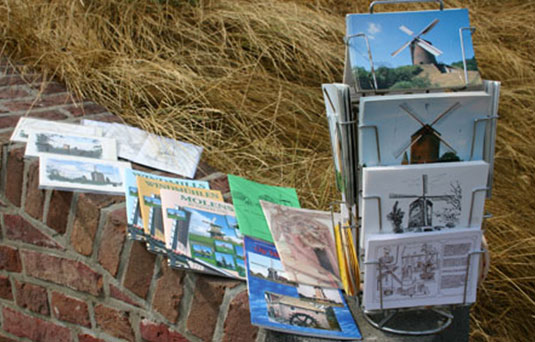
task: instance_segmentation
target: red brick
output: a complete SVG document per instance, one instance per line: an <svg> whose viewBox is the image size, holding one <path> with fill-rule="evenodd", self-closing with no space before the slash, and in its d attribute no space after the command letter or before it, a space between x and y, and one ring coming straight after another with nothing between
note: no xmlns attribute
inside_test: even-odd
<svg viewBox="0 0 535 342"><path fill-rule="evenodd" d="M16 248L5 246L0 246L0 270L5 270L9 272L21 272L22 268L19 252Z"/></svg>
<svg viewBox="0 0 535 342"><path fill-rule="evenodd" d="M104 331L110 335L130 341L134 341L134 336L132 328L129 322L129 314L126 312L116 310L102 305L99 305L94 308L95 314L94 314L97 325Z"/></svg>
<svg viewBox="0 0 535 342"><path fill-rule="evenodd" d="M75 99L71 98L71 93L61 93L63 94L47 95L43 96L35 102L35 99L25 101L25 100L20 101L14 100L3 103L3 105L12 111L26 111L32 109L36 109L49 107L53 106L72 105L78 102Z"/></svg>
<svg viewBox="0 0 535 342"><path fill-rule="evenodd" d="M118 269L120 260L120 256L123 246L125 240L127 220L126 217L126 210L123 208L116 210L109 214L106 221L102 235L106 238L101 239L98 257L99 263L109 272L114 276L116 276Z"/></svg>
<svg viewBox="0 0 535 342"><path fill-rule="evenodd" d="M139 305L135 302L127 295L114 285L110 284L110 296L114 298L122 301L133 306L142 307Z"/></svg>
<svg viewBox="0 0 535 342"><path fill-rule="evenodd" d="M0 336L0 342L16 342L16 341L1 335Z"/></svg>
<svg viewBox="0 0 535 342"><path fill-rule="evenodd" d="M0 89L0 99L13 99L18 98L25 97L30 95L26 90L15 87L5 87L7 88Z"/></svg>
<svg viewBox="0 0 535 342"><path fill-rule="evenodd" d="M235 287L239 282L227 280L223 280L219 278L207 276L203 276L198 278L195 289L194 296L187 322L187 329L196 336L205 341L211 341L224 295L227 288Z"/></svg>
<svg viewBox="0 0 535 342"><path fill-rule="evenodd" d="M124 122L119 116L109 113L106 113L102 114L94 115L97 117L92 117L91 119L93 120L105 122L111 122L124 123Z"/></svg>
<svg viewBox="0 0 535 342"><path fill-rule="evenodd" d="M19 337L24 337L33 341L46 342L68 342L72 341L70 330L67 328L44 320L26 315L9 308L3 308L3 317L4 321L2 326L5 331Z"/></svg>
<svg viewBox="0 0 535 342"><path fill-rule="evenodd" d="M16 240L43 247L63 249L57 242L40 231L22 217L17 215L9 215L4 215L4 220L6 231L6 238L13 240Z"/></svg>
<svg viewBox="0 0 535 342"><path fill-rule="evenodd" d="M141 298L146 298L150 285L153 273L155 261L155 255L147 251L144 243L136 241L134 241L130 252L128 264L123 283L123 286L128 289Z"/></svg>
<svg viewBox="0 0 535 342"><path fill-rule="evenodd" d="M55 82L49 82L43 83L42 81L42 83L34 85L32 85L32 88L36 89L39 93L40 94L46 95L51 94L62 93L67 92L65 85Z"/></svg>
<svg viewBox="0 0 535 342"><path fill-rule="evenodd" d="M87 327L90 327L91 325L88 308L87 304L84 302L75 298L69 297L57 292L53 292L51 298L51 303L52 311L57 319Z"/></svg>
<svg viewBox="0 0 535 342"><path fill-rule="evenodd" d="M176 270L169 267L165 261L162 261L161 271L160 276L157 281L156 288L152 304L153 309L163 315L168 321L175 323L179 314L179 304L183 296L183 284L185 275L184 271Z"/></svg>
<svg viewBox="0 0 535 342"><path fill-rule="evenodd" d="M73 289L80 291L87 292L98 297L102 292L102 276L84 264L77 261L31 251L23 251L23 261L27 275L58 284L64 285Z"/></svg>
<svg viewBox="0 0 535 342"><path fill-rule="evenodd" d="M13 300L12 288L10 279L9 278L4 276L0 276L0 298L8 300Z"/></svg>
<svg viewBox="0 0 535 342"><path fill-rule="evenodd" d="M86 334L79 334L78 337L78 341L81 342L105 342L105 340L96 338L90 335Z"/></svg>
<svg viewBox="0 0 535 342"><path fill-rule="evenodd" d="M234 298L230 304L226 319L224 325L224 337L223 342L242 342L255 341L258 333L258 327L252 325L250 321L249 301L248 298L247 291L243 291Z"/></svg>
<svg viewBox="0 0 535 342"><path fill-rule="evenodd" d="M64 191L53 190L51 196L48 212L46 223L49 227L53 229L60 234L64 234L66 230L68 221L68 214L70 209L73 193Z"/></svg>
<svg viewBox="0 0 535 342"><path fill-rule="evenodd" d="M20 75L11 75L9 76L5 76L0 78L0 86L5 86L22 85L27 83L31 80L28 78L24 78Z"/></svg>
<svg viewBox="0 0 535 342"><path fill-rule="evenodd" d="M39 184L39 163L36 161L30 165L28 173L26 193L25 210L30 216L38 220L42 219L45 193L44 190L41 190L38 188Z"/></svg>
<svg viewBox="0 0 535 342"><path fill-rule="evenodd" d="M223 175L220 177L209 181L210 187L211 189L220 191L224 194L229 192L230 190L228 179L226 175Z"/></svg>
<svg viewBox="0 0 535 342"><path fill-rule="evenodd" d="M15 280L16 296L16 301L17 305L23 308L26 308L34 312L44 315L49 315L49 308L48 301L47 292L45 288L40 286L28 283L19 282Z"/></svg>
<svg viewBox="0 0 535 342"><path fill-rule="evenodd" d="M156 324L145 319L140 322L139 328L141 335L142 339L148 342L188 342L189 340L177 332L171 331L163 324Z"/></svg>
<svg viewBox="0 0 535 342"><path fill-rule="evenodd" d="M4 144L8 143L13 132L13 129L0 133L0 145L4 145Z"/></svg>
<svg viewBox="0 0 535 342"><path fill-rule="evenodd" d="M217 170L204 161L200 161L197 167L196 173L195 175L195 179L199 179L207 176L217 172Z"/></svg>
<svg viewBox="0 0 535 342"><path fill-rule="evenodd" d="M106 108L93 102L89 102L91 103L78 104L80 105L64 108L68 111L74 116L78 117L79 116L96 114L108 112Z"/></svg>
<svg viewBox="0 0 535 342"><path fill-rule="evenodd" d="M9 115L5 116L1 116L0 119L0 129L7 128L15 127L18 122L20 118L20 116L16 115Z"/></svg>
<svg viewBox="0 0 535 342"><path fill-rule="evenodd" d="M24 149L20 148L9 151L7 159L7 181L5 187L5 195L8 200L13 204L19 208L21 204L21 194L23 185L24 163Z"/></svg>

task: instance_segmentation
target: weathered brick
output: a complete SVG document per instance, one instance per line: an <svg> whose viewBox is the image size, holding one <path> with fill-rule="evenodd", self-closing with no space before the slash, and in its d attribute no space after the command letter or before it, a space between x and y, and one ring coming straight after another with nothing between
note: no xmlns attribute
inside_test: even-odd
<svg viewBox="0 0 535 342"><path fill-rule="evenodd" d="M201 160L198 165L196 170L195 179L199 179L205 177L214 173L218 171L217 170L204 161Z"/></svg>
<svg viewBox="0 0 535 342"><path fill-rule="evenodd" d="M7 86L22 85L27 83L31 80L29 78L25 78L20 75L11 75L9 76L5 76L0 78L0 86Z"/></svg>
<svg viewBox="0 0 535 342"><path fill-rule="evenodd" d="M9 272L21 272L22 268L19 252L16 248L14 248L7 246L0 246L0 270L5 270Z"/></svg>
<svg viewBox="0 0 535 342"><path fill-rule="evenodd" d="M10 279L9 278L4 276L0 276L0 298L8 300L13 300L12 288Z"/></svg>
<svg viewBox="0 0 535 342"><path fill-rule="evenodd" d="M0 89L0 99L12 99L25 97L30 95L26 90L16 87L7 87Z"/></svg>
<svg viewBox="0 0 535 342"><path fill-rule="evenodd" d="M230 190L228 179L226 175L222 175L222 176L215 179L209 181L211 189L220 191L224 194L229 192Z"/></svg>
<svg viewBox="0 0 535 342"><path fill-rule="evenodd" d="M13 129L6 131L0 133L0 145L3 145L9 142L10 140L10 138L13 132Z"/></svg>
<svg viewBox="0 0 535 342"><path fill-rule="evenodd" d="M64 249L57 242L40 231L22 217L17 215L9 215L4 215L4 220L6 231L6 238L13 240L18 240L27 243L49 248Z"/></svg>
<svg viewBox="0 0 535 342"><path fill-rule="evenodd" d="M123 246L125 240L127 220L126 217L126 210L122 208L110 213L106 219L106 223L102 234L105 238L101 240L98 257L99 263L109 272L114 276L116 276L118 269L120 260L120 256Z"/></svg>
<svg viewBox="0 0 535 342"><path fill-rule="evenodd" d="M57 292L53 292L51 298L51 303L52 311L57 319L87 327L90 327L91 325L88 308L88 305L84 302L75 298L69 297Z"/></svg>
<svg viewBox="0 0 535 342"><path fill-rule="evenodd" d="M3 105L12 111L26 111L32 109L37 109L49 107L54 106L69 105L73 105L79 101L74 100L69 93L61 93L63 94L58 94L41 96L37 101L35 99L29 100L18 100L6 101Z"/></svg>
<svg viewBox="0 0 535 342"><path fill-rule="evenodd" d="M134 301L127 295L114 285L110 284L110 296L114 298L122 301L133 306L142 307Z"/></svg>
<svg viewBox="0 0 535 342"><path fill-rule="evenodd" d="M94 310L95 320L98 326L104 331L110 335L130 341L134 341L134 336L132 328L129 322L129 314L126 312L120 311L107 307L103 305L97 305Z"/></svg>
<svg viewBox="0 0 535 342"><path fill-rule="evenodd" d="M19 282L15 280L16 297L16 301L17 305L23 308L26 308L34 312L39 313L43 315L49 315L49 309L47 293L46 289L43 287L29 283Z"/></svg>
<svg viewBox="0 0 535 342"><path fill-rule="evenodd" d="M66 230L68 221L68 216L70 209L73 193L64 191L53 190L51 196L46 222L49 227L53 229L60 234L64 234Z"/></svg>
<svg viewBox="0 0 535 342"><path fill-rule="evenodd" d="M46 342L68 342L72 341L70 330L68 328L40 319L23 314L10 308L3 308L3 317L4 321L2 326L5 331L19 337L24 337L33 341Z"/></svg>
<svg viewBox="0 0 535 342"><path fill-rule="evenodd" d="M0 342L16 342L15 340L8 338L2 335L0 335Z"/></svg>
<svg viewBox="0 0 535 342"><path fill-rule="evenodd" d="M67 91L66 86L62 84L57 82L43 82L39 84L32 85L32 88L36 89L40 94L45 95L68 92Z"/></svg>
<svg viewBox="0 0 535 342"><path fill-rule="evenodd" d="M133 241L130 253L127 269L124 277L123 286L128 289L141 298L145 298L148 292L150 285L153 273L155 261L155 255L147 251L144 243L136 241Z"/></svg>
<svg viewBox="0 0 535 342"><path fill-rule="evenodd" d="M73 289L80 291L87 292L96 296L102 294L102 276L84 264L77 261L40 253L31 251L23 251L23 261L27 275L58 284L64 285Z"/></svg>
<svg viewBox="0 0 535 342"><path fill-rule="evenodd" d="M106 108L93 102L88 103L78 104L77 106L73 106L65 108L68 111L74 116L78 117L79 116L89 115L103 113L107 112Z"/></svg>
<svg viewBox="0 0 535 342"><path fill-rule="evenodd" d="M105 342L105 340L96 338L96 337L86 334L79 334L78 337L78 341L81 342Z"/></svg>
<svg viewBox="0 0 535 342"><path fill-rule="evenodd" d="M224 342L244 342L255 341L258 333L258 327L252 325L250 321L249 301L248 298L247 291L243 291L234 298L230 304L226 319L224 325Z"/></svg>
<svg viewBox="0 0 535 342"><path fill-rule="evenodd" d="M68 118L68 116L64 114L57 110L44 110L37 111L33 110L28 113L25 112L24 114L29 117L44 119L51 120L62 120ZM20 114L7 115L0 117L0 128L15 127L17 123L22 116L21 112Z"/></svg>
<svg viewBox="0 0 535 342"><path fill-rule="evenodd" d="M39 190L39 165L38 161L31 164L28 172L26 193L25 210L30 216L38 220L42 219L45 193L44 190Z"/></svg>
<svg viewBox="0 0 535 342"><path fill-rule="evenodd" d="M179 314L179 304L183 296L183 285L185 273L179 270L174 270L167 265L167 262L162 261L161 272L160 276L157 282L156 288L152 304L153 309L163 315L168 321L175 323Z"/></svg>
<svg viewBox="0 0 535 342"><path fill-rule="evenodd" d="M146 319L143 319L140 323L139 328L141 335L142 339L148 342L188 342L189 340L177 332L171 331L168 329L166 325L153 323Z"/></svg>
<svg viewBox="0 0 535 342"><path fill-rule="evenodd" d="M21 204L21 196L23 184L24 164L24 149L20 148L9 151L7 159L7 181L5 185L5 195L8 200L13 204L19 208Z"/></svg>
<svg viewBox="0 0 535 342"><path fill-rule="evenodd" d="M224 280L219 278L207 276L198 277L194 294L194 297L187 322L187 328L191 333L205 341L211 341L224 295L227 288L234 287L240 283L236 281Z"/></svg>
<svg viewBox="0 0 535 342"><path fill-rule="evenodd" d="M18 122L20 118L20 116L16 115L8 115L0 117L0 129L11 127L15 127Z"/></svg>

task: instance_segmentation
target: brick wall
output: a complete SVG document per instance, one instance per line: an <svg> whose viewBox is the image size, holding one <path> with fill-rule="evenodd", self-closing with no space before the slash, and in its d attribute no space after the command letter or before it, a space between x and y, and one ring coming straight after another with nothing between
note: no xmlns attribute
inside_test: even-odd
<svg viewBox="0 0 535 342"><path fill-rule="evenodd" d="M126 223L124 199L120 197L38 189L38 162L24 160L24 144L8 144L9 137L19 118L24 115L54 120L78 122L81 117L109 121L118 120L104 108L90 101L76 99L59 83L51 82L44 84L38 74L20 74L3 59L0 63L0 136L1 148L0 209L0 342L11 341L75 342L122 341L178 342L186 341L262 341L265 337L265 333L250 325L246 285L242 282L171 269L167 266L165 258L147 252L144 244L126 239ZM201 163L196 178L209 180L215 188L228 192L224 175Z"/></svg>

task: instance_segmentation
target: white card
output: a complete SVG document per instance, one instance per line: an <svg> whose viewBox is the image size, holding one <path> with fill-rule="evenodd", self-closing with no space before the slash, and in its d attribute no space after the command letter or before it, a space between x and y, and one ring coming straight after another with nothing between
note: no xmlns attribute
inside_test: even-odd
<svg viewBox="0 0 535 342"><path fill-rule="evenodd" d="M81 125L61 122L38 119L26 117L21 117L18 122L16 127L10 139L11 141L22 142L27 142L29 137L28 130L32 129L37 130L43 130L61 133L66 133L89 136L102 136L102 129L98 127L85 127Z"/></svg>

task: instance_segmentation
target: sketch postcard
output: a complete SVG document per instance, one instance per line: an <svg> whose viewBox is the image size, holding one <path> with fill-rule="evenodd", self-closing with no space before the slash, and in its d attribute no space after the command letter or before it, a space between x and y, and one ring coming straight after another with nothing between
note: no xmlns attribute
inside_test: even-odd
<svg viewBox="0 0 535 342"><path fill-rule="evenodd" d="M319 211L289 207L264 201L260 202L275 244L289 279L299 283L318 286L339 288L341 284L333 229L331 212Z"/></svg>
<svg viewBox="0 0 535 342"><path fill-rule="evenodd" d="M21 117L18 122L10 139L11 141L22 142L27 142L29 137L29 130L42 130L60 133L67 133L72 135L95 136L102 136L102 129L98 127L84 127L80 125L46 120L38 119L27 117Z"/></svg>
<svg viewBox="0 0 535 342"><path fill-rule="evenodd" d="M474 87L481 87L482 81L478 71L472 43L468 10L464 9L447 9L438 11L398 12L366 14L349 14L346 18L350 65L359 91L435 89ZM465 82L464 64L466 64L468 81Z"/></svg>
<svg viewBox="0 0 535 342"><path fill-rule="evenodd" d="M471 229L461 229L457 230L428 233L412 233L403 235L387 234L375 234L369 238L366 252L365 275L363 297L363 305L366 310L372 310L381 309L381 300L383 309L402 308L421 306L442 305L470 303L475 303L479 270L479 262L481 245L482 231Z"/></svg>
<svg viewBox="0 0 535 342"><path fill-rule="evenodd" d="M39 156L40 163L39 172L39 188L52 189L58 189L68 191L77 191L103 193L118 195L124 195L124 190L123 169L131 167L130 163L113 161L100 160L62 155L44 154L44 153Z"/></svg>
<svg viewBox="0 0 535 342"><path fill-rule="evenodd" d="M25 156L36 157L41 153L47 153L108 160L117 160L116 142L115 139L85 136L67 133L59 133L32 129L27 131L29 136L25 152Z"/></svg>
<svg viewBox="0 0 535 342"><path fill-rule="evenodd" d="M228 175L228 179L233 202L236 212L236 217L238 221L241 232L246 235L261 239L266 241L273 242L273 239L265 218L262 208L259 201L264 200L273 203L283 204L287 206L296 207L300 206L297 194L294 188L289 188L267 185L255 182L233 175Z"/></svg>
<svg viewBox="0 0 535 342"><path fill-rule="evenodd" d="M275 247L272 243L254 239L246 236L244 242L246 253L247 279L251 320L252 324L268 329L302 335L333 339L361 339L361 334L346 303L340 290L336 289L298 284L289 280L287 274L284 270Z"/></svg>
<svg viewBox="0 0 535 342"><path fill-rule="evenodd" d="M485 201L488 170L488 164L483 161L473 161L471 162L458 162L363 168L363 198L362 231L364 235L360 242L364 243L368 235L376 233L398 233L447 230L454 228L480 228L482 221Z"/></svg>
<svg viewBox="0 0 535 342"><path fill-rule="evenodd" d="M173 236L171 250L179 254L183 254L192 259L232 277L245 279L245 269L243 247L243 236L240 234L232 205L224 202L212 200L208 198L170 190L162 189L160 192L164 224L170 231L169 235Z"/></svg>
<svg viewBox="0 0 535 342"><path fill-rule="evenodd" d="M483 91L466 92L375 96L361 97L359 112L359 163L364 166L413 164L438 162L480 160L484 159L484 149L488 119L491 114L491 96Z"/></svg>

